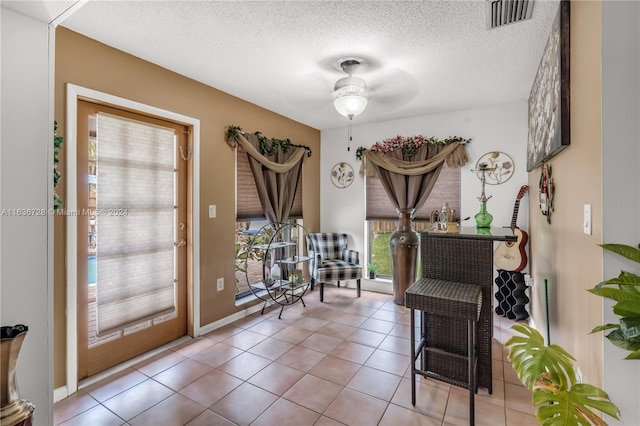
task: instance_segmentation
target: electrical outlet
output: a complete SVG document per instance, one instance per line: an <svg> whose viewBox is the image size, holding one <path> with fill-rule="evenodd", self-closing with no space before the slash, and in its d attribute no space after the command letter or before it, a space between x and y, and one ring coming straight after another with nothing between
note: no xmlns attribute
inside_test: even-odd
<svg viewBox="0 0 640 426"><path fill-rule="evenodd" d="M217 279L217 291L221 291L224 290L224 279L225 278L221 277Z"/></svg>

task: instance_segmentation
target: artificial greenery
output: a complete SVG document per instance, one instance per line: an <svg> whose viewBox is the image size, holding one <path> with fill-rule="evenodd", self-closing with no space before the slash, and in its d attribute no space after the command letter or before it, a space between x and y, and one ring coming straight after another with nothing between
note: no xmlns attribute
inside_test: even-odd
<svg viewBox="0 0 640 426"><path fill-rule="evenodd" d="M291 147L295 147L304 149L308 158L313 154L310 146L294 144L288 139L281 139L273 138L269 139L261 135L260 131L253 134L259 139L259 148L262 155L275 155L281 149L284 153L288 152ZM242 129L238 126L230 125L225 128L226 132L226 140L230 140L235 139L238 135L243 133Z"/></svg>
<svg viewBox="0 0 640 426"><path fill-rule="evenodd" d="M576 375L572 363L575 359L559 345L545 345L543 336L535 329L525 324L516 324L511 328L523 336L513 336L504 345L509 351L508 358L522 383L533 392L532 402L536 408L536 418L540 425L607 425L604 421L594 410L603 412L618 420L619 410L610 400L606 392L599 388L589 384L577 383Z"/></svg>
<svg viewBox="0 0 640 426"><path fill-rule="evenodd" d="M54 184L54 201L53 205L55 210L61 209L63 202L61 198L55 190L57 187L61 178L61 174L57 168L59 161L59 152L64 141L64 137L57 135L57 121L54 121Z"/></svg>
<svg viewBox="0 0 640 426"><path fill-rule="evenodd" d="M275 230L271 227L264 227L259 234L245 234L241 232L236 232L235 253L235 279L236 293L239 293L239 286L240 278L238 272L246 276L248 267L250 263L255 262L262 261L264 251L256 247L262 244L268 244L275 234ZM246 228L249 228L250 222L246 222Z"/></svg>
<svg viewBox="0 0 640 426"><path fill-rule="evenodd" d="M423 145L447 145L456 142L460 142L464 144L471 142L471 139L466 139L456 136L451 136L443 140L433 137L427 138L421 135L406 137L398 136L377 142L370 148L372 151L384 153L394 151L398 149L402 150L403 156L406 160L410 160L415 154L418 148L419 148ZM356 156L357 160L362 160L364 153L368 148L363 147L356 148Z"/></svg>
<svg viewBox="0 0 640 426"><path fill-rule="evenodd" d="M367 267L369 272L373 274L377 273L378 267L377 263L373 262L371 263L369 263Z"/></svg>
<svg viewBox="0 0 640 426"><path fill-rule="evenodd" d="M587 290L593 294L616 301L613 307L613 313L620 317L619 324L606 324L593 328L592 333L607 330L613 330L605 336L613 344L623 349L632 352L624 359L640 359L640 276L623 270L618 277L610 279L597 284L594 288ZM636 263L640 263L640 248L622 244L600 244L602 248L617 254Z"/></svg>

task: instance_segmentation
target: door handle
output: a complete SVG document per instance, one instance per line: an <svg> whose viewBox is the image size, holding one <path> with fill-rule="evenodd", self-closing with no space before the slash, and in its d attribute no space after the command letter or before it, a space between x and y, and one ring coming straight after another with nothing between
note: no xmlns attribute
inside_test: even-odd
<svg viewBox="0 0 640 426"><path fill-rule="evenodd" d="M186 245L186 241L183 239L178 240L180 241L174 242L174 246L177 248L182 247Z"/></svg>

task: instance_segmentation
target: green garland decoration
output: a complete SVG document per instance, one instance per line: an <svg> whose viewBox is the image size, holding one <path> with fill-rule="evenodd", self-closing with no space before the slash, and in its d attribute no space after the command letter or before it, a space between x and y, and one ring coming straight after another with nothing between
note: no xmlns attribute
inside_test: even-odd
<svg viewBox="0 0 640 426"><path fill-rule="evenodd" d="M306 152L307 157L311 157L312 151L309 146L303 145L293 144L288 138L283 140L282 139L272 138L270 140L266 137L262 136L261 132L258 131L253 134L259 139L259 148L262 155L276 155L281 148L284 153L289 151L291 147L303 148ZM244 133L239 126L230 125L226 127L226 139L229 140L235 139L238 135Z"/></svg>
<svg viewBox="0 0 640 426"><path fill-rule="evenodd" d="M421 135L406 137L398 136L384 140L380 142L376 142L370 149L375 152L379 152L383 153L390 152L401 148L404 157L409 159L414 156L418 148L424 145L447 145L452 143L459 142L466 144L471 142L471 139L467 139L457 136L451 136L443 140L433 137L427 138ZM368 148L363 147L356 148L356 160L362 160L364 153Z"/></svg>

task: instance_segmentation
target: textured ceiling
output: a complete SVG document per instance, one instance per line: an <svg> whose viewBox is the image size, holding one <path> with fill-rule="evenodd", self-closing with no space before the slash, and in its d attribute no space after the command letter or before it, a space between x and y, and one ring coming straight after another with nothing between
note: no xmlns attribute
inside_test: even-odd
<svg viewBox="0 0 640 426"><path fill-rule="evenodd" d="M486 30L486 0L464 1L109 1L90 0L60 25L91 38L318 129L344 126L347 119L339 115L332 106L330 94L336 80L346 75L339 68L340 59L353 56L363 59L367 65L357 75L366 80L374 92L366 112L354 119L355 124L479 107L527 99L546 40L558 7L558 1L536 1L532 19L492 30Z"/></svg>

